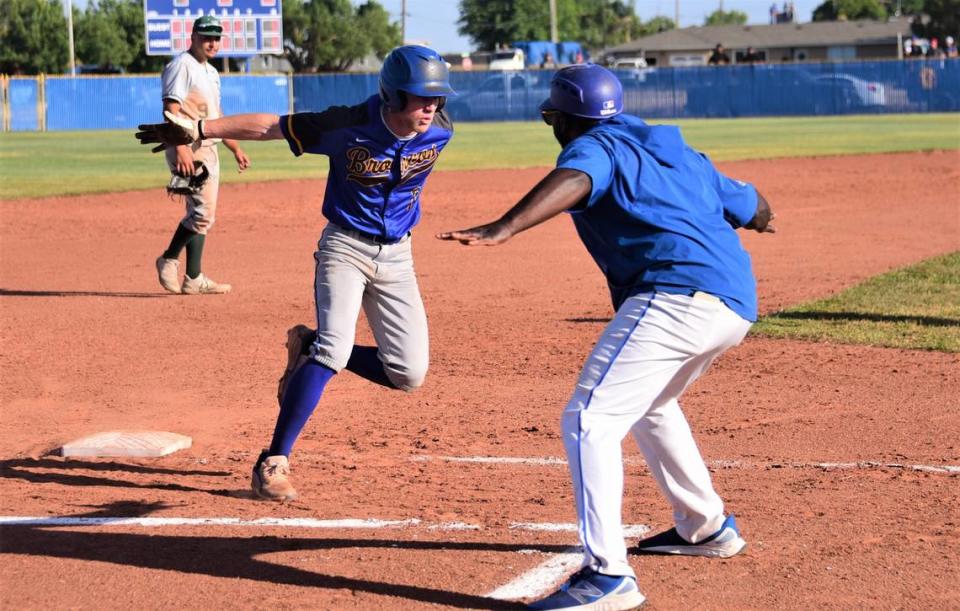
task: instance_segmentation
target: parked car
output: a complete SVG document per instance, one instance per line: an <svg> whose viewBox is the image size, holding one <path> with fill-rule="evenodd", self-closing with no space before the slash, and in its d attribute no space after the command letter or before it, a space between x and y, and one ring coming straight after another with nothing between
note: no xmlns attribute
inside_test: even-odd
<svg viewBox="0 0 960 611"><path fill-rule="evenodd" d="M461 92L449 100L447 108L454 121L462 120L516 120L537 118L539 114L538 106L542 100L549 96L549 80L552 73L545 71L505 71L493 73L475 89Z"/></svg>
<svg viewBox="0 0 960 611"><path fill-rule="evenodd" d="M621 57L613 60L610 65L610 68L614 70L621 69L639 69L648 67L647 60L643 57Z"/></svg>
<svg viewBox="0 0 960 611"><path fill-rule="evenodd" d="M885 106L886 102L885 89L883 84L878 82L872 82L847 74L827 74L814 77L815 83L819 86L828 88L834 93L838 102L842 104L844 108L869 107Z"/></svg>
<svg viewBox="0 0 960 611"><path fill-rule="evenodd" d="M701 69L695 72L684 72L685 92L684 116L715 117L840 114L875 109L885 104L885 91L881 83L867 81L853 75L840 73L812 73L806 69L761 65L718 68L714 67Z"/></svg>

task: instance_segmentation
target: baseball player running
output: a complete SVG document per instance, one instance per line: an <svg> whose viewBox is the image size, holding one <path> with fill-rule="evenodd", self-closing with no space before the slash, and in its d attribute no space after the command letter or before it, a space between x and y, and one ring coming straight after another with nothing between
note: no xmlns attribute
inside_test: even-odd
<svg viewBox="0 0 960 611"><path fill-rule="evenodd" d="M287 500L297 497L289 478L289 458L294 442L314 410L329 380L344 367L380 385L410 391L422 385L428 366L428 336L427 321L413 266L411 229L419 222L422 188L439 155L452 136L452 125L443 109L446 96L453 95L446 62L432 49L416 45L396 48L386 58L380 74L379 92L358 105L290 115L246 114L193 122L168 114L171 123L143 126L137 136L144 144L158 142L171 144L222 137L250 140L285 139L294 155L309 153L328 155L330 164L322 211L327 220L314 257L316 262L315 289L317 328L315 333L300 325L288 331L290 355L279 393L281 407L270 447L262 452L253 467L252 490L261 498ZM372 329L378 347L354 346L355 326L362 306Z"/></svg>
<svg viewBox="0 0 960 611"><path fill-rule="evenodd" d="M161 286L171 293L194 294L214 294L230 292L230 284L218 283L202 273L202 257L207 234L214 223L218 196L220 166L218 148L219 138L207 138L189 143L166 148L166 160L171 172L182 177L191 177L200 172L208 175L197 187L184 194L186 213L178 225L167 250L155 261ZM219 75L210 62L219 51L222 26L216 17L207 14L194 21L190 48L167 64L162 74L162 95L164 112L191 120L214 119L222 115ZM241 172L249 166L250 160L235 140L223 139L224 144L232 151ZM186 248L186 271L181 284L179 271L179 254Z"/></svg>
<svg viewBox="0 0 960 611"><path fill-rule="evenodd" d="M734 230L740 228L773 233L771 208L752 185L722 176L705 156L686 146L676 127L652 126L622 112L622 87L614 74L598 65L573 65L557 72L551 82L550 97L541 104L542 115L562 147L555 169L497 221L469 229L438 234L438 238L473 245L495 245L562 212L569 212L582 241L606 277L616 313L588 358L562 418L562 432L572 478L580 537L586 553L582 568L558 591L531 606L537 609L632 609L645 601L628 561L621 523L623 480L621 440L631 432L673 510L676 527L638 543L641 551L729 558L745 546L732 515L726 516L677 399L721 353L742 341L757 313L755 284L749 258Z"/></svg>

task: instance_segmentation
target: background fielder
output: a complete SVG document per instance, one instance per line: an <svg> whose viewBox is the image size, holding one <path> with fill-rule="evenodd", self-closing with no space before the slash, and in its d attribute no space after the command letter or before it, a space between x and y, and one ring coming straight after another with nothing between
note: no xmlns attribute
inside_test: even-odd
<svg viewBox="0 0 960 611"><path fill-rule="evenodd" d="M473 229L443 233L437 237L470 245L502 243L518 233L565 211L570 212L580 237L607 279L616 313L586 361L575 390L562 415L562 429L575 495L580 537L585 550L584 566L557 592L532 606L539 609L630 609L644 602L629 564L621 524L623 477L621 442L631 432L673 510L676 527L639 543L640 551L726 557L738 553L745 545L732 516L726 516L680 407L677 398L724 351L742 341L756 315L756 291L749 258L734 230L739 227L772 232L770 208L753 186L722 176L705 156L686 146L676 127L650 126L634 116L622 115L622 87L613 73L597 65L576 65L559 70L551 80L550 97L540 107L562 149L556 168L499 220Z"/></svg>
<svg viewBox="0 0 960 611"><path fill-rule="evenodd" d="M281 406L270 448L262 452L253 469L251 488L261 497L280 500L296 498L296 492L289 480L289 458L294 442L316 407L328 381L343 367L384 386L410 391L422 385L429 363L427 321L413 266L411 230L420 219L420 194L439 155L452 136L452 125L443 110L445 97L453 94L446 63L435 51L423 46L407 46L394 49L385 60L380 75L380 92L352 107L333 107L318 113L299 113L282 117L266 114L236 115L211 121L187 122L172 116L173 124L145 125L137 136L143 143L162 142L173 144L213 136L252 140L286 139L294 155L309 153L328 155L330 164L322 211L328 221L315 252L316 333L300 325L288 331L290 354L278 396ZM354 346L355 326L362 306L377 342L377 347Z"/></svg>
<svg viewBox="0 0 960 611"><path fill-rule="evenodd" d="M196 170L195 162L202 162L210 174L198 192L185 195L186 214L178 225L167 249L156 261L160 284L169 292L188 294L227 293L231 288L230 284L217 283L202 273L202 257L207 233L214 223L218 197L220 166L217 144L221 139L211 138L167 148L165 153L170 172L184 176L193 176ZM209 15L198 18L193 25L190 48L167 64L162 74L163 111L192 120L213 119L222 116L219 74L210 62L219 51L222 26L215 16ZM249 167L249 159L235 140L223 139L224 144L233 152L240 172ZM187 255L185 275L181 284L179 273L179 255L185 247Z"/></svg>

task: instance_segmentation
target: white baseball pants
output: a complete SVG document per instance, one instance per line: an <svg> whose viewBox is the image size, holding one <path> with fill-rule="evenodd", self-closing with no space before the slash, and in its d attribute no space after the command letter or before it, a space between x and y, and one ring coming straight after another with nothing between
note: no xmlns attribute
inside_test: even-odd
<svg viewBox="0 0 960 611"><path fill-rule="evenodd" d="M380 244L329 222L324 230L315 255L316 265L315 292L317 320L317 336L312 349L313 359L338 372L346 366L354 346L356 326L361 306L363 307L378 347L378 356L390 381L400 389L411 390L422 385L429 365L429 346L427 320L413 265L412 238L408 236L396 244Z"/></svg>
<svg viewBox="0 0 960 611"><path fill-rule="evenodd" d="M580 538L585 550L584 564L609 575L632 575L622 529L623 460L621 442L631 431L660 487L672 507L678 535L694 543L716 532L724 520L723 503L713 488L709 474L678 403L678 397L723 352L741 342L751 325L716 298L704 293L687 296L657 292L639 294L624 302L586 361L574 393L562 416L562 430L575 496Z"/></svg>

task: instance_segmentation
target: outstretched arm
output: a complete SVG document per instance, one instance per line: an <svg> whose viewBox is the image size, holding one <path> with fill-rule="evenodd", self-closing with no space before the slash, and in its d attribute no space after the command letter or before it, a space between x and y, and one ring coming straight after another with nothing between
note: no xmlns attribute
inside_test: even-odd
<svg viewBox="0 0 960 611"><path fill-rule="evenodd" d="M274 140L284 138L280 129L280 117L274 114L258 113L249 113L225 116L218 119L202 121L200 127L204 138L223 138L237 140Z"/></svg>
<svg viewBox="0 0 960 611"><path fill-rule="evenodd" d="M283 138L280 126L279 116L274 114L257 113L233 115L217 119L195 121L165 111L167 122L158 124L143 124L138 126L139 131L134 135L143 144L161 144L152 150L158 152L168 146L186 145L205 138L222 138L238 140L273 140Z"/></svg>
<svg viewBox="0 0 960 611"><path fill-rule="evenodd" d="M543 179L514 206L496 221L469 229L439 233L436 237L442 240L454 240L466 245L494 245L502 243L519 233L574 207L590 194L592 186L591 178L585 173L575 170L560 168L554 170Z"/></svg>

